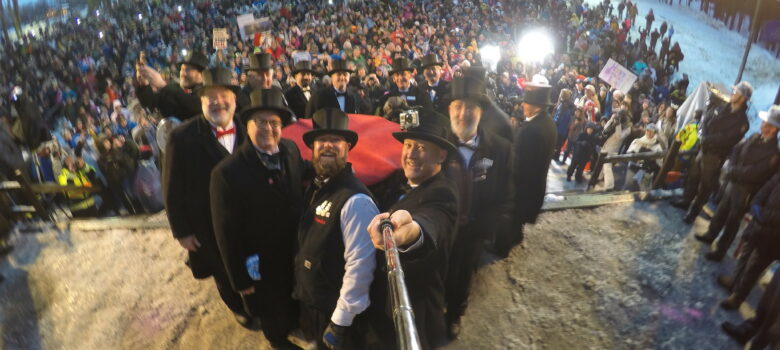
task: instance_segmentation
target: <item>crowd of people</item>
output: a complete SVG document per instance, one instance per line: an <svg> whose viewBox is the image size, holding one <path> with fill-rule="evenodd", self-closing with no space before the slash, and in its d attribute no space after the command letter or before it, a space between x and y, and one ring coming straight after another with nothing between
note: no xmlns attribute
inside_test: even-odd
<svg viewBox="0 0 780 350"><path fill-rule="evenodd" d="M675 26L656 22L651 10L640 25L635 2L589 4L559 0L499 1L319 2L297 1L242 3L217 1L182 4L165 0L157 2L128 1L53 25L0 48L10 62L0 73L4 99L0 101L1 129L34 152L28 161L30 176L38 181L101 189L66 193L63 199L74 216L118 215L159 211L164 204L174 237L189 252L188 263L196 279L213 278L222 299L242 326L262 331L274 348L297 349L286 337L298 326L322 349L394 347L393 311L388 292L381 221L390 219L423 349L437 348L458 336L460 319L466 310L471 279L485 247L501 258L523 241L523 225L535 222L544 200L549 162L568 163L567 180L583 181L597 154L665 152L672 147L699 153L679 158L678 170L687 171L685 198L676 204L689 210L684 222L693 222L717 185L717 173L730 154L727 183L709 231L698 239L711 243L726 228L710 258L722 260L746 211L752 210L752 238L770 239L777 226L776 179L766 182L777 170L778 109L765 114L760 133L740 142L747 130L746 107L753 90L746 81L737 85L731 100L718 110L700 111L691 123L676 131L677 109L687 97L688 75L672 82L685 55L673 38ZM347 157L359 140L347 113L384 117L402 128L392 135L402 144L401 168L383 181L367 187L356 178ZM775 258L752 240L736 278L722 281L735 291L725 306L742 303L758 276ZM617 187L611 162L604 165L601 190L648 189L661 164L654 159L628 164L624 184ZM518 32L544 26L555 44L555 53L537 63L516 57ZM597 77L609 58L635 72L639 79L627 93L616 90ZM281 136L281 129L299 119L312 119L314 128L301 139L312 152L311 162L302 159L297 144ZM272 30L244 37L235 17L247 13L270 18ZM226 28L230 38L225 49L212 49L212 29ZM484 46L501 47L501 58L490 68ZM32 115L51 133L35 134Z"/></svg>

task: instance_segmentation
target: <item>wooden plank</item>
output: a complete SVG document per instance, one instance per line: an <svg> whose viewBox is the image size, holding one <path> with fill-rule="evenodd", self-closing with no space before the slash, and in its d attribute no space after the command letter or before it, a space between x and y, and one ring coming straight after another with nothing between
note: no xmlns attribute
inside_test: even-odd
<svg viewBox="0 0 780 350"><path fill-rule="evenodd" d="M99 231L115 229L137 229L141 230L169 228L169 224L165 215L155 214L153 215L143 215L128 217L120 217L89 219L75 219L70 221L69 226L70 230L89 231Z"/></svg>
<svg viewBox="0 0 780 350"><path fill-rule="evenodd" d="M86 192L91 193L100 192L103 188L99 186L88 187L78 186L64 186L52 183L44 183L42 184L32 184L30 185L32 192L37 193L66 193L64 192L81 193Z"/></svg>
<svg viewBox="0 0 780 350"><path fill-rule="evenodd" d="M545 201L542 207L542 211L549 211L571 209L591 208L606 205L632 202L636 201L636 195L633 193L609 193L605 194L585 194L561 196L549 196L545 198Z"/></svg>

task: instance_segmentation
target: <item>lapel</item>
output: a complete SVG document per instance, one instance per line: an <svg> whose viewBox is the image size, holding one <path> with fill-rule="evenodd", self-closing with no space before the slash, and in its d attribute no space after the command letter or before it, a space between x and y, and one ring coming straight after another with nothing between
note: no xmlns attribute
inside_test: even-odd
<svg viewBox="0 0 780 350"><path fill-rule="evenodd" d="M473 169L478 161L479 161L490 156L490 152L491 146L489 138L485 136L484 131L480 128L478 131L479 143L474 153L471 158L469 165L468 164L469 169Z"/></svg>

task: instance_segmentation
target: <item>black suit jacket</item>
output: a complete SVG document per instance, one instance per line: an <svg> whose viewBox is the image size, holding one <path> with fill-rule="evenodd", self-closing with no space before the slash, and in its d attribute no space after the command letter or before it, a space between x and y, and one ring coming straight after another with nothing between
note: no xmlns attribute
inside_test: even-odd
<svg viewBox="0 0 780 350"><path fill-rule="evenodd" d="M215 236L230 282L235 291L246 289L254 285L259 293L265 295L291 295L293 284L293 262L298 220L302 211L302 180L304 164L296 144L289 139L282 139L279 145L281 162L284 168L284 172L267 170L251 142L246 142L230 156L218 164L212 172L210 189L211 201L211 211ZM255 282L249 277L245 263L246 258L255 254L259 255L259 268L262 279Z"/></svg>
<svg viewBox="0 0 780 350"><path fill-rule="evenodd" d="M451 101L450 95L451 95L450 83L441 79L436 87L432 87L428 84L427 80L423 81L419 86L429 97L430 95L430 91L434 89L435 93L434 98L431 100L434 110L444 115L448 115L449 113L448 108Z"/></svg>
<svg viewBox="0 0 780 350"><path fill-rule="evenodd" d="M484 108L482 118L480 121L480 127L489 132L502 137L506 140L512 142L513 138L512 128L509 121L509 117L496 103L492 98L490 105Z"/></svg>
<svg viewBox="0 0 780 350"><path fill-rule="evenodd" d="M407 181L402 171L398 170L387 179L372 187L372 192L377 199L382 212L401 210L409 211L417 223L421 226L423 234L423 245L414 250L399 254L411 303L415 313L417 327L424 349L431 349L445 337L446 329L444 325L444 282L452 243L456 234L456 223L458 215L458 198L454 184L441 173L437 174L406 194L399 200L402 194L401 185ZM384 321L377 320L383 329L392 329L392 309L388 295L386 260L384 251L377 251L377 265L376 274L371 289L371 307L375 308L371 314L384 316Z"/></svg>
<svg viewBox="0 0 780 350"><path fill-rule="evenodd" d="M515 198L516 224L534 223L541 209L546 191L546 180L549 167L554 151L557 135L555 123L546 111L542 110L539 114L530 121L522 123L515 134L512 152Z"/></svg>
<svg viewBox="0 0 780 350"><path fill-rule="evenodd" d="M302 89L298 84L286 90L284 94L288 104L295 114L297 118L306 118L306 108L309 101L306 97ZM311 95L313 98L313 91L310 91Z"/></svg>
<svg viewBox="0 0 780 350"><path fill-rule="evenodd" d="M336 96L336 90L331 86L330 86L316 90L312 95L312 97L309 101L306 108L306 118L311 118L314 113L320 109L325 108L336 108L341 109ZM348 89L347 90L345 100L345 107L343 112L350 114L358 113L359 103L359 97Z"/></svg>
<svg viewBox="0 0 780 350"><path fill-rule="evenodd" d="M163 195L168 218L174 238L180 238L195 235L202 246L196 252L189 252L189 264L196 278L205 278L222 270L222 262L215 242L211 218L209 187L212 169L222 160L230 154L216 139L210 125L203 116L197 116L181 124L172 130L166 148L162 179ZM247 136L241 123L236 123L235 145L233 149L237 151Z"/></svg>
<svg viewBox="0 0 780 350"><path fill-rule="evenodd" d="M511 144L504 139L482 129L478 129L479 143L467 166L470 182L471 191L469 211L466 224L459 229L459 235L468 234L478 236L474 238L480 240L493 238L497 229L503 229L511 225L512 210L514 206L513 199L513 184L511 175Z"/></svg>
<svg viewBox="0 0 780 350"><path fill-rule="evenodd" d="M189 92L185 92L178 84L169 84L156 92L154 92L150 86L143 86L138 88L137 95L141 104L146 108L159 110L163 117L175 117L183 121L202 114L201 101L194 91L198 88L194 88Z"/></svg>

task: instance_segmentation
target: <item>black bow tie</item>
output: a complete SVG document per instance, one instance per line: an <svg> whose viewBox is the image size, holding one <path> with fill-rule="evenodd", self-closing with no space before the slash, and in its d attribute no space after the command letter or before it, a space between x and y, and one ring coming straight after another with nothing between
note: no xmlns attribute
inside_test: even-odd
<svg viewBox="0 0 780 350"><path fill-rule="evenodd" d="M319 176L316 176L313 181L313 185L318 189L321 189L327 182L327 178Z"/></svg>
<svg viewBox="0 0 780 350"><path fill-rule="evenodd" d="M336 97L346 97L347 95L347 93L345 92L341 93L343 92L336 91Z"/></svg>

